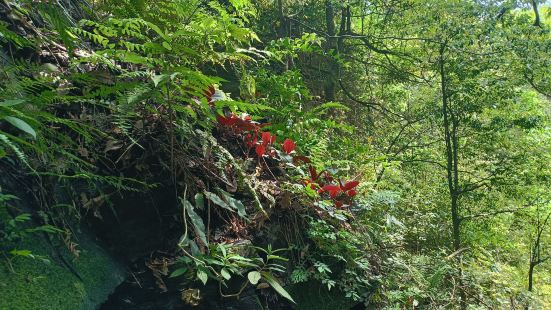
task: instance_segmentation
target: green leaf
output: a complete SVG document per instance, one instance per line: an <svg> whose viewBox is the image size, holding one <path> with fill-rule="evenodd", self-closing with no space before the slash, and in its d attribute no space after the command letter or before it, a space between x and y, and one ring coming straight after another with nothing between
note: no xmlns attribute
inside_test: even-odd
<svg viewBox="0 0 551 310"><path fill-rule="evenodd" d="M10 116L7 116L3 118L11 124L21 130L31 135L35 138L36 138L36 133L34 129L27 123L19 118Z"/></svg>
<svg viewBox="0 0 551 310"><path fill-rule="evenodd" d="M167 41L171 41L171 38L166 35L158 26L150 22L146 22L149 27L153 30L162 38ZM163 44L164 46L164 41Z"/></svg>
<svg viewBox="0 0 551 310"><path fill-rule="evenodd" d="M256 285L259 281L261 279L261 275L260 272L256 271L250 271L247 276L249 281L252 285Z"/></svg>
<svg viewBox="0 0 551 310"><path fill-rule="evenodd" d="M189 264L193 262L193 261L190 257L186 256L181 256L183 257L180 257L175 261L180 262L181 262L185 264Z"/></svg>
<svg viewBox="0 0 551 310"><path fill-rule="evenodd" d="M168 42L164 41L162 42L162 46L166 48L166 49L170 51L171 49L172 51L172 47Z"/></svg>
<svg viewBox="0 0 551 310"><path fill-rule="evenodd" d="M227 280L230 280L231 279L231 275L227 269L223 268L220 273L221 273L222 277Z"/></svg>
<svg viewBox="0 0 551 310"><path fill-rule="evenodd" d="M228 210L233 211L237 211L238 215L243 218L246 218L247 214L246 215L245 207L242 202L234 198L228 193L220 189L217 189L224 198L224 200L217 195L213 193L206 191L204 193L207 198L214 203L219 206Z"/></svg>
<svg viewBox="0 0 551 310"><path fill-rule="evenodd" d="M180 276L187 272L188 269L184 267L177 269L171 273L169 277L172 278Z"/></svg>
<svg viewBox="0 0 551 310"><path fill-rule="evenodd" d="M162 82L168 78L169 76L165 74L161 74L159 75L155 75L151 77L151 78L153 82L155 87L156 87Z"/></svg>
<svg viewBox="0 0 551 310"><path fill-rule="evenodd" d="M205 209L204 208L204 195L201 193L197 193L195 196L195 207L201 210Z"/></svg>
<svg viewBox="0 0 551 310"><path fill-rule="evenodd" d="M223 195L225 199L228 203L231 208L235 209L240 217L245 218L247 215L245 209L245 207L242 202L234 198L228 193L222 190L223 189L218 189L219 192Z"/></svg>
<svg viewBox="0 0 551 310"><path fill-rule="evenodd" d="M27 221L31 219L31 215L28 213L22 213L24 214L20 214L13 219L17 222L22 222Z"/></svg>
<svg viewBox="0 0 551 310"><path fill-rule="evenodd" d="M198 238L202 241L204 245L208 246L208 241L206 237L205 231L205 227L203 221L199 215L194 211L193 207L189 201L182 199L181 198L184 208L185 208L188 215L194 228L195 233Z"/></svg>
<svg viewBox="0 0 551 310"><path fill-rule="evenodd" d="M208 275L205 269L201 267L197 270L197 277L205 286L206 284L208 279Z"/></svg>
<svg viewBox="0 0 551 310"><path fill-rule="evenodd" d="M41 226L40 226L30 229L30 231L34 232L38 232L55 233L59 233L64 231L52 225L43 225Z"/></svg>
<svg viewBox="0 0 551 310"><path fill-rule="evenodd" d="M0 102L0 106L4 106L5 107L17 105L22 103L26 100L18 99L8 99L10 100L5 100Z"/></svg>
<svg viewBox="0 0 551 310"><path fill-rule="evenodd" d="M15 250L11 250L9 253L15 256L21 256L28 257L32 257L32 252L29 250L19 250L13 249Z"/></svg>
<svg viewBox="0 0 551 310"><path fill-rule="evenodd" d="M265 279L275 291L283 297L289 300L294 303L296 303L295 302L290 295L281 285L270 273L266 272L262 272L261 274L263 279Z"/></svg>
<svg viewBox="0 0 551 310"><path fill-rule="evenodd" d="M225 258L227 256L227 252L223 244L218 244L218 247L222 253L222 254Z"/></svg>
<svg viewBox="0 0 551 310"><path fill-rule="evenodd" d="M280 256L274 255L268 255L267 258L267 260L271 260L271 259L275 260L288 261L288 259Z"/></svg>
<svg viewBox="0 0 551 310"><path fill-rule="evenodd" d="M191 253L194 257L202 254L199 248L194 240L191 240L190 243Z"/></svg>
<svg viewBox="0 0 551 310"><path fill-rule="evenodd" d="M204 192L205 197L217 205L223 208L228 210L233 211L231 207L223 200L215 194L207 191Z"/></svg>

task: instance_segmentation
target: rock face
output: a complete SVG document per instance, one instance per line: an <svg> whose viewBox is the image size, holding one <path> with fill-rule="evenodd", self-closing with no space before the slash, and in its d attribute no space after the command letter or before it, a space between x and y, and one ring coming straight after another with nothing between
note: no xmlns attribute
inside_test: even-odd
<svg viewBox="0 0 551 310"><path fill-rule="evenodd" d="M78 234L77 238L79 253L78 257L68 251L65 245L59 244L51 245L43 235L37 234L29 235L23 247L31 251L36 255L41 255L48 259L49 263L45 262L40 259L22 258L15 258L12 263L15 273L9 271L2 260L0 267L0 310L50 309L54 310L97 309L108 297L111 292L124 280L125 271L122 265L120 264L95 242L90 234L84 232Z"/></svg>

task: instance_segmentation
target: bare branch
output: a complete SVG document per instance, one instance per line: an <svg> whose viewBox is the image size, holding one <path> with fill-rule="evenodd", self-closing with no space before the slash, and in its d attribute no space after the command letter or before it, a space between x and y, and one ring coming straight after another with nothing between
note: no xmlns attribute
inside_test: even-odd
<svg viewBox="0 0 551 310"><path fill-rule="evenodd" d="M375 102L369 102L361 100L353 96L344 86L343 82L339 79L338 81L340 86L343 91L344 94L351 100L362 105L371 107L377 110L383 111L389 114L391 114L398 117L402 119L404 118L403 116L390 110L383 106Z"/></svg>

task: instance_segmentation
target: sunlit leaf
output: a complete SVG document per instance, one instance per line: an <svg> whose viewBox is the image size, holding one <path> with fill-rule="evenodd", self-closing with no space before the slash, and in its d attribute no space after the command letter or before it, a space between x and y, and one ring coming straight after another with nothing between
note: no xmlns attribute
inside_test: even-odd
<svg viewBox="0 0 551 310"><path fill-rule="evenodd" d="M279 294L283 297L289 300L294 303L296 303L295 302L288 292L283 288L276 278L271 275L270 273L266 272L262 272L261 274L263 279Z"/></svg>
<svg viewBox="0 0 551 310"><path fill-rule="evenodd" d="M247 276L249 281L252 285L256 285L259 281L261 279L261 275L260 272L256 271L250 271Z"/></svg>
<svg viewBox="0 0 551 310"><path fill-rule="evenodd" d="M171 273L169 277L171 278L180 276L186 273L188 269L184 267L177 269Z"/></svg>
<svg viewBox="0 0 551 310"><path fill-rule="evenodd" d="M5 116L4 119L11 124L21 130L29 134L35 138L36 138L36 133L35 131L29 124L22 120L16 117L9 116Z"/></svg>

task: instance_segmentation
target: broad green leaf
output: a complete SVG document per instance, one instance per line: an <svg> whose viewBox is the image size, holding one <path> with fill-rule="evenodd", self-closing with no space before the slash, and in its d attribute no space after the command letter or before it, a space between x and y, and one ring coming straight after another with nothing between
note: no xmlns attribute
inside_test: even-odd
<svg viewBox="0 0 551 310"><path fill-rule="evenodd" d="M3 118L11 124L21 130L31 135L35 138L36 138L36 133L34 129L27 123L19 118L10 116L7 116Z"/></svg>
<svg viewBox="0 0 551 310"><path fill-rule="evenodd" d="M296 303L295 302L290 295L281 285L276 278L271 275L270 273L266 272L262 272L261 274L263 279L265 279L275 291L283 297L289 300L294 303Z"/></svg>
<svg viewBox="0 0 551 310"><path fill-rule="evenodd" d="M204 195L201 193L197 193L195 196L195 207L201 210L205 209L204 208Z"/></svg>
<svg viewBox="0 0 551 310"><path fill-rule="evenodd" d="M204 192L205 197L217 205L228 210L233 211L231 207L223 200L215 194L207 191Z"/></svg>
<svg viewBox="0 0 551 310"><path fill-rule="evenodd" d="M4 106L5 107L17 105L22 103L26 100L18 99L9 99L0 102L0 106Z"/></svg>
<svg viewBox="0 0 551 310"><path fill-rule="evenodd" d="M219 192L223 195L225 199L228 203L230 207L237 211L238 215L244 219L247 215L245 209L245 207L242 202L234 198L228 193L222 190L223 189L218 189Z"/></svg>
<svg viewBox="0 0 551 310"><path fill-rule="evenodd" d="M15 256L21 256L32 257L32 252L29 250L21 250L13 249L15 250L11 250L9 253Z"/></svg>
<svg viewBox="0 0 551 310"><path fill-rule="evenodd" d="M269 260L273 259L274 260L288 261L288 259L280 256L274 255L268 255L267 258Z"/></svg>
<svg viewBox="0 0 551 310"><path fill-rule="evenodd" d="M180 276L187 272L188 269L184 267L177 269L171 273L169 277L171 278Z"/></svg>
<svg viewBox="0 0 551 310"><path fill-rule="evenodd" d="M222 253L222 254L225 258L227 256L227 252L223 244L218 244L218 247Z"/></svg>
<svg viewBox="0 0 551 310"><path fill-rule="evenodd" d="M194 261L189 257L187 256L183 256L181 257L180 257L175 261L180 262L187 264L189 264Z"/></svg>
<svg viewBox="0 0 551 310"><path fill-rule="evenodd" d="M256 285L259 281L261 279L261 275L260 272L256 271L250 271L247 276L249 281L252 285Z"/></svg>
<svg viewBox="0 0 551 310"><path fill-rule="evenodd" d="M208 275L205 269L201 267L197 270L197 277L205 286L206 284L208 279Z"/></svg>
<svg viewBox="0 0 551 310"><path fill-rule="evenodd" d="M198 256L202 254L197 244L194 240L191 240L190 242L191 254L194 256Z"/></svg>
<svg viewBox="0 0 551 310"><path fill-rule="evenodd" d="M221 273L222 277L226 280L230 280L231 279L231 275L227 269L223 268L220 273Z"/></svg>
<svg viewBox="0 0 551 310"><path fill-rule="evenodd" d="M159 36L165 40L170 42L171 40L171 38L166 35L158 26L150 22L146 22L149 27L156 32ZM163 43L164 45L164 42Z"/></svg>
<svg viewBox="0 0 551 310"><path fill-rule="evenodd" d="M15 217L14 220L17 222L22 222L27 221L31 219L31 215L28 213L22 213Z"/></svg>
<svg viewBox="0 0 551 310"><path fill-rule="evenodd" d="M222 266L226 265L220 260L214 259L206 257L202 259L204 260L204 261L212 265L217 265Z"/></svg>
<svg viewBox="0 0 551 310"><path fill-rule="evenodd" d="M168 78L169 76L165 74L161 74L159 75L155 75L151 77L152 80L156 88L161 82L162 82Z"/></svg>
<svg viewBox="0 0 551 310"><path fill-rule="evenodd" d="M162 41L162 46L166 48L166 49L170 51L171 49L172 51L172 47L168 42L164 41L163 43Z"/></svg>
<svg viewBox="0 0 551 310"><path fill-rule="evenodd" d="M208 246L208 241L205 232L205 227L203 221L199 215L195 212L193 207L189 201L181 199L183 203L183 205L194 227L194 230L196 234L204 245Z"/></svg>
<svg viewBox="0 0 551 310"><path fill-rule="evenodd" d="M233 211L237 211L238 215L243 218L246 218L246 214L245 207L242 202L234 198L228 193L218 188L219 193L224 196L224 200L217 195L211 192L205 191L205 196L211 201L217 205L228 210Z"/></svg>
<svg viewBox="0 0 551 310"><path fill-rule="evenodd" d="M55 233L59 233L64 231L52 225L43 225L41 226L40 226L30 229L30 231L34 232L38 232Z"/></svg>

